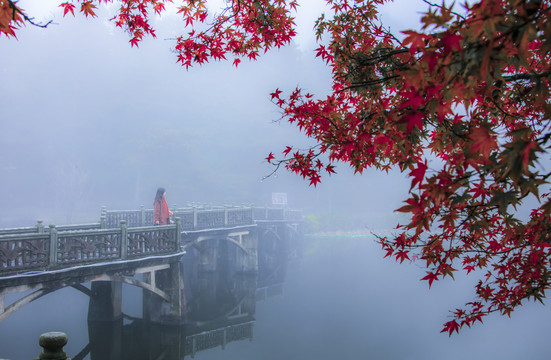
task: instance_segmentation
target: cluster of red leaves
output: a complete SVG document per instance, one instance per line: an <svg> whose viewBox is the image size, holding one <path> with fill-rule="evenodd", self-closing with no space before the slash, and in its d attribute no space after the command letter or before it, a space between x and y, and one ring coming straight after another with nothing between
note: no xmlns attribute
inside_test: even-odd
<svg viewBox="0 0 551 360"><path fill-rule="evenodd" d="M193 64L202 64L210 59L219 60L226 60L226 55L230 54L234 58L233 63L236 67L244 56L252 61L258 57L261 50L266 51L273 47L279 47L289 44L293 36L295 36L294 23L291 13L297 6L297 1L273 0L237 1L232 3L213 19L212 25L203 30L195 29L196 23L205 23L208 14L204 0L191 0L179 8L179 13L181 13L187 25L193 28L187 35L178 37L176 48L179 63L188 68Z"/></svg>
<svg viewBox="0 0 551 360"><path fill-rule="evenodd" d="M260 49L266 51L271 48L287 45L295 34L293 19L290 12L297 7L296 1L276 0L257 0L233 2L218 15L210 16L205 0L188 0L177 9L186 25L190 30L186 36L178 36L175 47L178 62L187 68L195 64L202 64L211 60L226 60L226 55L231 54L234 58L233 63L237 66L243 57L254 60L258 57ZM136 47L146 34L155 37L155 31L151 26L149 20L149 12L152 8L155 13L160 14L165 11L165 4L173 0L123 0L120 9L114 20L117 26L122 27L131 34L130 44ZM86 0L81 2L81 12L87 15L95 16L95 3L109 2L113 0ZM70 3L63 3L64 14L71 12L74 16L74 5Z"/></svg>
<svg viewBox="0 0 551 360"><path fill-rule="evenodd" d="M129 41L132 46L138 46L138 43L147 35L156 37L154 28L150 25L150 14L151 10L158 15L165 11L165 5L173 0L121 0L121 5L116 16L112 19L118 27L122 28L129 33L131 37ZM76 7L72 2L80 3L80 12L86 16L96 17L96 8L103 3L110 3L114 0L79 0L77 1L65 2L59 5L64 9L64 16L70 13L74 16L74 11Z"/></svg>
<svg viewBox="0 0 551 360"><path fill-rule="evenodd" d="M467 304L467 310L457 310L442 331L450 334L465 325L470 326L492 312L508 315L526 299L542 300L549 285L551 274L550 222L551 200L539 195L539 189L547 186L551 173L545 173L535 164L549 148L551 107L549 98L551 46L550 4L546 0L506 0L484 1L464 8L463 16L444 6L432 6L422 19L423 32L406 31L404 40L400 41L377 23L376 1L329 0L336 15L330 20L320 19L317 24L318 37L330 40L317 49L317 55L333 69L333 92L322 100L297 90L284 98L279 90L272 94L273 102L281 108L285 118L319 143L320 153L328 164L341 161L350 165L360 174L367 166L387 170L396 165L411 178L410 197L398 211L411 214L409 223L398 226L396 237L379 239L387 256L394 256L399 263L414 257L424 260L428 271L424 278L430 287L433 282L453 274L460 268L467 272L485 273L476 287L476 300ZM275 164L285 163L288 168L317 183L321 170L328 167L309 151L291 153L287 147L281 160L270 160ZM516 208L530 197L540 200L527 219L521 221Z"/></svg>
<svg viewBox="0 0 551 360"><path fill-rule="evenodd" d="M187 68L195 64L201 64L211 60L225 60L228 54L233 57L233 64L237 66L241 58L256 59L261 51L266 51L274 47L278 48L288 44L295 35L295 25L291 13L299 4L294 0L241 0L228 2L226 7L218 14L209 14L205 0L186 0L177 9L189 31L186 35L178 36L175 47L178 62ZM121 0L121 6L113 20L117 26L122 28L130 34L130 44L136 47L145 36L156 37L155 30L150 24L151 12L161 15L165 10L165 5L173 0ZM16 1L0 0L0 34L15 36L14 29L24 23L26 19L21 17L22 12L15 5ZM71 0L61 3L64 16L68 14L75 15L75 10L80 3L80 12L86 16L95 17L98 6L104 3L110 3L114 0Z"/></svg>

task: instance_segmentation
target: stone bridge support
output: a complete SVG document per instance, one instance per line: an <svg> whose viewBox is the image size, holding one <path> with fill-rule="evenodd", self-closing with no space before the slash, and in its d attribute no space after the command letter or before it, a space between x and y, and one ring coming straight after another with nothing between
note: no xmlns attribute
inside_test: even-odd
<svg viewBox="0 0 551 360"><path fill-rule="evenodd" d="M257 221L258 231L258 240L259 238L258 248L259 252L268 253L272 253L280 251L285 251L283 255L289 258L295 258L301 256L302 222L300 221L278 221L267 220L263 221Z"/></svg>
<svg viewBox="0 0 551 360"><path fill-rule="evenodd" d="M123 273L105 274L99 275L91 280L91 290L79 284L75 287L90 296L88 315L88 320L96 322L114 322L122 319L122 284L124 283L143 288L142 310L144 319L154 323L165 324L182 324L185 319L185 306L183 272L183 265L178 256L170 262L162 264L139 267ZM134 276L141 274L143 280L134 279Z"/></svg>
<svg viewBox="0 0 551 360"><path fill-rule="evenodd" d="M182 262L173 263L166 269L144 273L143 278L145 282L163 291L166 295L168 299L162 297L145 289L143 291L143 320L161 324L180 324L184 323L186 314Z"/></svg>
<svg viewBox="0 0 551 360"><path fill-rule="evenodd" d="M113 321L122 319L122 282L118 281L98 281L91 283L90 295L88 313L88 321Z"/></svg>

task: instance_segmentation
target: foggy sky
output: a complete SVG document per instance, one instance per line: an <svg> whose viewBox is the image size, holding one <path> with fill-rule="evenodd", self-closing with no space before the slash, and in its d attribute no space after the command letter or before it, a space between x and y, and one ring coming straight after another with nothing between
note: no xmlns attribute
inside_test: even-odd
<svg viewBox="0 0 551 360"><path fill-rule="evenodd" d="M365 222L357 225L378 228L391 226L395 219L394 211L407 194L407 183L400 174L384 175L371 170L357 177L343 164L337 167L338 175L324 178L322 184L315 189L299 177L282 170L275 176L262 180L273 169L263 160L269 152L280 153L288 145L305 147L314 144L294 127L279 120L278 108L270 102L269 93L278 88L288 93L298 86L322 96L329 91L331 71L319 60L314 58L315 43L310 29L324 2L305 1L298 15L299 35L296 42L286 48L270 51L255 62L243 61L237 70L230 62L212 63L186 70L177 64L170 39L183 32L181 21L171 14L155 21L159 38L142 41L138 49L130 47L128 35L108 22L108 9L99 10L99 17L87 20L82 16L64 18L56 0L21 1L19 5L38 21L55 20L47 29L27 26L17 31L17 39L0 38L3 57L0 67L0 93L1 113L0 149L4 155L0 161L2 175L0 227L32 225L37 218L49 223L85 222L97 220L101 205L113 209L132 209L144 205L150 208L156 187L166 187L169 206L184 206L191 202L222 204L239 204L270 205L272 192L287 192L290 207L338 216L352 212L360 213ZM384 19L393 30L417 26L415 11L423 7L421 1L407 0L388 5L384 12Z"/></svg>

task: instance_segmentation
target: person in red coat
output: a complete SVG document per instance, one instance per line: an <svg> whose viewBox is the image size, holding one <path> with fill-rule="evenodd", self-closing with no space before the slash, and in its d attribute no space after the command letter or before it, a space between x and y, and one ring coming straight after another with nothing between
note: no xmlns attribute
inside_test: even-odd
<svg viewBox="0 0 551 360"><path fill-rule="evenodd" d="M154 225L166 225L170 223L170 216L173 213L169 209L165 198L166 192L164 188L158 188L157 191L154 202Z"/></svg>

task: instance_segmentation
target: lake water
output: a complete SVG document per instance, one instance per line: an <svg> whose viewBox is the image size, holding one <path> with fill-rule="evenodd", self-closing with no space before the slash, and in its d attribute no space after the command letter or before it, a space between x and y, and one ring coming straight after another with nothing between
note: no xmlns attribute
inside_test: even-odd
<svg viewBox="0 0 551 360"><path fill-rule="evenodd" d="M491 315L484 323L450 336L440 333L443 323L448 320L449 312L472 299L475 277L459 277L434 283L431 290L421 278L425 271L416 263L396 264L393 260L383 259L383 253L371 237L305 237L301 256L281 264L276 274L269 279L224 275L203 281L225 284L210 296L187 293L190 312L198 323L216 317L233 300L245 299L250 314L239 319L247 329L243 340L228 341L225 345L195 352L192 357L199 360L298 359L531 359L549 359L550 309L540 304L529 303L515 312L510 319ZM65 350L73 359L166 359L176 359L189 352L191 335L206 329L151 328L132 318L141 316L141 290L125 285L123 311L128 317L120 325L89 325L87 321L88 297L70 287L38 299L0 323L0 359L29 360L37 357L41 350L38 344L39 334L50 331L64 331L70 338ZM265 290L248 291L255 283L257 287L269 284Z"/></svg>

